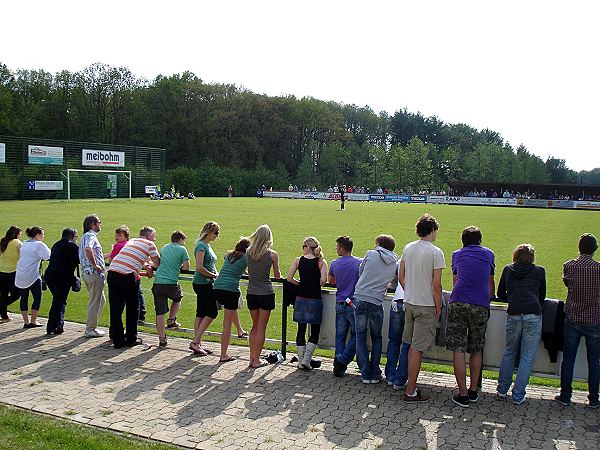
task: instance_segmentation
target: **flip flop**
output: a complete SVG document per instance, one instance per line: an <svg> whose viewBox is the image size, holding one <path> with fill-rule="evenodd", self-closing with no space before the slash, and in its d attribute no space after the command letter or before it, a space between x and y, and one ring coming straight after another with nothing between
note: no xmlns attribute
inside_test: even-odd
<svg viewBox="0 0 600 450"><path fill-rule="evenodd" d="M192 342L189 346L189 349L192 350L195 355L206 356L208 355L205 350L200 347L201 348L197 349L193 347L193 343Z"/></svg>
<svg viewBox="0 0 600 450"><path fill-rule="evenodd" d="M210 350L203 347L199 347L205 352L206 352L207 355L212 355L214 352Z"/></svg>
<svg viewBox="0 0 600 450"><path fill-rule="evenodd" d="M239 334L236 336L241 339L242 338L247 338L249 336L247 332L243 332L245 333Z"/></svg>
<svg viewBox="0 0 600 450"><path fill-rule="evenodd" d="M225 359L221 359L220 358L219 363L224 363L234 361L237 359L233 356L229 356L231 357Z"/></svg>
<svg viewBox="0 0 600 450"><path fill-rule="evenodd" d="M270 364L266 361L261 361L259 365L258 366L254 366L250 365L248 367L252 369L256 369L262 367L267 366Z"/></svg>

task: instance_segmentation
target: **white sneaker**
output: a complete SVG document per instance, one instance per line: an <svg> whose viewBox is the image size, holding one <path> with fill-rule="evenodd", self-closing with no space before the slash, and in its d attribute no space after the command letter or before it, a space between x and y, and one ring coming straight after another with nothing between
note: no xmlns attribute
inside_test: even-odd
<svg viewBox="0 0 600 450"><path fill-rule="evenodd" d="M105 332L97 328L95 329L90 331L86 330L85 333L85 337L93 338L102 337L105 335Z"/></svg>

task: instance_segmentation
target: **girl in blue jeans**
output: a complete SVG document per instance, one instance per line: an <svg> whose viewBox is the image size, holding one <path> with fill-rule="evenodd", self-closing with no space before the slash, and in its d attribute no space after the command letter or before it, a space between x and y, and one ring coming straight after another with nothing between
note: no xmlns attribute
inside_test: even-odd
<svg viewBox="0 0 600 450"><path fill-rule="evenodd" d="M512 391L513 404L520 405L525 401L526 389L533 367L542 329L542 312L546 291L545 271L543 267L534 265L535 249L529 244L521 244L513 250L513 264L507 265L503 270L499 284L497 297L501 301L508 302L506 329L506 348L501 361L497 390L498 396L505 398L512 381L513 371L516 355L520 347L520 359L518 363L517 376Z"/></svg>
<svg viewBox="0 0 600 450"><path fill-rule="evenodd" d="M402 338L404 328L405 314L403 302L404 292L399 282L391 304L388 331L388 343L386 353L387 361L385 368L385 375L388 386L393 386L394 390L401 390L406 388L408 376L408 358L410 347L410 343L403 343Z"/></svg>

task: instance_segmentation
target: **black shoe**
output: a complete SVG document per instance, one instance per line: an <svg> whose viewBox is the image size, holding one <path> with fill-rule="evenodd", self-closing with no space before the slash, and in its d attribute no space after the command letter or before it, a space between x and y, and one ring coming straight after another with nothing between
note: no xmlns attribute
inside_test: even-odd
<svg viewBox="0 0 600 450"><path fill-rule="evenodd" d="M337 356L335 356L333 366L333 372L334 376L338 377L342 377L345 373L346 367L343 363L340 362Z"/></svg>
<svg viewBox="0 0 600 450"><path fill-rule="evenodd" d="M457 394L452 397L452 401L456 404L462 407L469 407L470 402L469 400L469 396L461 396Z"/></svg>
<svg viewBox="0 0 600 450"><path fill-rule="evenodd" d="M137 346L143 344L143 340L141 338L137 338L135 341L131 342L127 342L124 344L128 347L132 347Z"/></svg>
<svg viewBox="0 0 600 450"><path fill-rule="evenodd" d="M478 391L476 391L468 390L468 396L469 402L473 403L477 403L479 399L479 395Z"/></svg>
<svg viewBox="0 0 600 450"><path fill-rule="evenodd" d="M417 388L415 396L411 396L406 393L404 394L403 399L406 402L410 403L414 402L416 403L429 401L430 400L430 396L421 392L420 388Z"/></svg>
<svg viewBox="0 0 600 450"><path fill-rule="evenodd" d="M311 359L310 364L311 368L316 369L316 368L320 368L322 364L322 361L320 360Z"/></svg>

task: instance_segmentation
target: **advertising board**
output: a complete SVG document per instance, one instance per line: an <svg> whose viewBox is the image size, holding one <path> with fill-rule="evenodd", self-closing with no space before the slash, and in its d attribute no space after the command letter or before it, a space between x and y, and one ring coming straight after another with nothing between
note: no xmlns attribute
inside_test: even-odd
<svg viewBox="0 0 600 450"><path fill-rule="evenodd" d="M125 153L117 151L96 150L86 149L82 149L82 166L93 166L116 167L125 167Z"/></svg>
<svg viewBox="0 0 600 450"><path fill-rule="evenodd" d="M63 148L61 147L40 146L36 145L28 145L28 163L31 164L54 165L63 165Z"/></svg>

